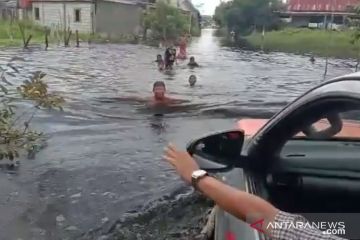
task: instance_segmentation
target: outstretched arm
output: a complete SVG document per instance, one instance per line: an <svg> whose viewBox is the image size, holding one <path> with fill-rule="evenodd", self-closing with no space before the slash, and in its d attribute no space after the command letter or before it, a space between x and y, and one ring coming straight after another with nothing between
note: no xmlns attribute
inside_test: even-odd
<svg viewBox="0 0 360 240"><path fill-rule="evenodd" d="M338 240L343 239L333 235L325 234L321 231L312 227L297 228L293 227L289 228L277 228L271 229L271 226L267 228L269 222L291 222L295 223L300 222L307 222L307 220L301 216L288 213L279 210L266 201L256 196L229 186L214 178L210 177L201 178L197 186L201 192L211 199L214 200L219 207L240 219L246 221L249 215L257 214L261 215L259 220L263 219L265 224L261 229L271 236L272 239L283 240L283 239L300 240ZM178 173L187 183L191 183L191 176L194 171L199 169L198 165L192 157L186 152L180 151L170 144L165 150L165 154L164 158L175 168ZM302 226L307 226L303 224Z"/></svg>
<svg viewBox="0 0 360 240"><path fill-rule="evenodd" d="M201 192L214 201L215 201L218 206L236 217L245 221L247 216L257 213L261 213L263 218L269 221L274 221L275 218L279 211L279 210L264 200L254 195L239 190L227 185L212 177L205 177L198 182L198 187ZM177 150L171 143L166 149L164 158L171 164L173 165L178 173L187 183L191 183L191 176L194 171L199 169L199 167L193 158L188 153Z"/></svg>
<svg viewBox="0 0 360 240"><path fill-rule="evenodd" d="M150 101L148 99L134 96L129 96L127 97L117 97L114 99L121 101L125 101L140 102L142 103Z"/></svg>

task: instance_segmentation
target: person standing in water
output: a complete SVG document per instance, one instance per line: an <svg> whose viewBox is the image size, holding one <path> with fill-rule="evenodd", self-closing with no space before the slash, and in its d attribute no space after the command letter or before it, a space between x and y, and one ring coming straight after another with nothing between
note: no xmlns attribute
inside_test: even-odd
<svg viewBox="0 0 360 240"><path fill-rule="evenodd" d="M157 56L157 60L155 61L158 65L158 69L161 71L165 69L165 63L163 59L161 54L158 54Z"/></svg>
<svg viewBox="0 0 360 240"><path fill-rule="evenodd" d="M194 87L196 83L197 79L198 78L194 75L192 75L190 76L188 82L189 80L190 87Z"/></svg>
<svg viewBox="0 0 360 240"><path fill-rule="evenodd" d="M192 68L197 67L199 67L199 64L196 62L194 57L192 57L194 56L190 57L190 62L189 60L188 66Z"/></svg>
<svg viewBox="0 0 360 240"><path fill-rule="evenodd" d="M179 53L177 57L179 59L186 59L187 57L187 53L186 49L187 47L187 38L188 37L184 36L182 37L181 38L179 44Z"/></svg>
<svg viewBox="0 0 360 240"><path fill-rule="evenodd" d="M176 59L176 49L174 53L174 49L172 47L168 47L165 52L164 56L165 60L165 68L168 69L172 69L173 66Z"/></svg>

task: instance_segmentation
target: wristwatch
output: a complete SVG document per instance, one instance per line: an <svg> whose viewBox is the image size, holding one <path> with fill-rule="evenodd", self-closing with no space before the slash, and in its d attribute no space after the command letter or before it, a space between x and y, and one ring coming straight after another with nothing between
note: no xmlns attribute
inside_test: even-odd
<svg viewBox="0 0 360 240"><path fill-rule="evenodd" d="M192 174L192 186L197 190L199 190L198 186L198 182L202 179L207 176L209 176L209 174L204 170L195 170Z"/></svg>

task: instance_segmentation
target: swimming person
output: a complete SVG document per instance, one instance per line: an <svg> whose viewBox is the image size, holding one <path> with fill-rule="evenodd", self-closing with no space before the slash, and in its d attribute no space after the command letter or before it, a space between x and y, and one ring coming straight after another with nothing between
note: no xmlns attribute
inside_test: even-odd
<svg viewBox="0 0 360 240"><path fill-rule="evenodd" d="M194 56L190 57L190 60L188 64L189 67L199 67L199 64L196 62L194 57L192 57Z"/></svg>
<svg viewBox="0 0 360 240"><path fill-rule="evenodd" d="M173 104L186 102L188 101L176 99L170 98L166 96L166 87L164 82L162 81L156 81L153 85L153 96L151 100L150 101L150 105L166 104Z"/></svg>
<svg viewBox="0 0 360 240"><path fill-rule="evenodd" d="M191 87L194 87L197 80L197 77L194 75L192 75L188 78L190 79L188 80Z"/></svg>
<svg viewBox="0 0 360 240"><path fill-rule="evenodd" d="M157 56L157 60L155 61L158 65L158 69L161 71L165 69L165 63L163 59L161 54L158 54Z"/></svg>
<svg viewBox="0 0 360 240"><path fill-rule="evenodd" d="M164 82L162 81L156 81L153 85L153 96L151 97L137 97L133 96L127 97L119 97L115 98L116 100L127 101L131 101L140 103L144 103L151 106L158 105L166 105L189 102L187 100L183 100L171 98L166 96L166 87Z"/></svg>

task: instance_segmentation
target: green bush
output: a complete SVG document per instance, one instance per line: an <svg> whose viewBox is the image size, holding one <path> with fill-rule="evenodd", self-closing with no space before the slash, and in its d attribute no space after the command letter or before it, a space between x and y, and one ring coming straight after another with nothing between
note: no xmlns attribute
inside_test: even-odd
<svg viewBox="0 0 360 240"><path fill-rule="evenodd" d="M163 2L158 2L154 9L150 9L145 12L143 16L142 22L145 29L151 29L153 38L166 40L171 39L175 39L184 33L188 32L190 26L189 17L181 12L176 8L169 5Z"/></svg>
<svg viewBox="0 0 360 240"><path fill-rule="evenodd" d="M357 56L357 47L352 42L354 31L335 31L319 30L287 28L280 31L274 31L266 32L265 37L263 42L262 37L262 33L256 32L245 38L249 43L249 44L255 48L260 49L263 44L264 50L271 51L279 51L303 54L312 54L322 56L328 56L344 58L352 57L353 58Z"/></svg>
<svg viewBox="0 0 360 240"><path fill-rule="evenodd" d="M27 151L29 156L34 156L34 154L44 146L46 139L44 134L32 130L30 125L32 120L38 109L48 109L57 108L62 110L63 98L49 92L47 84L43 80L45 74L39 71L34 74L29 80L25 80L20 86L16 87L8 80L8 76L16 77L19 72L12 62L11 62L4 66L0 66L0 79L1 77L0 91L0 160L6 159L12 161L20 156L23 151ZM18 95L23 99L28 100L34 103L34 109L31 111L19 112L15 101L14 95ZM19 59L13 58L14 61Z"/></svg>

